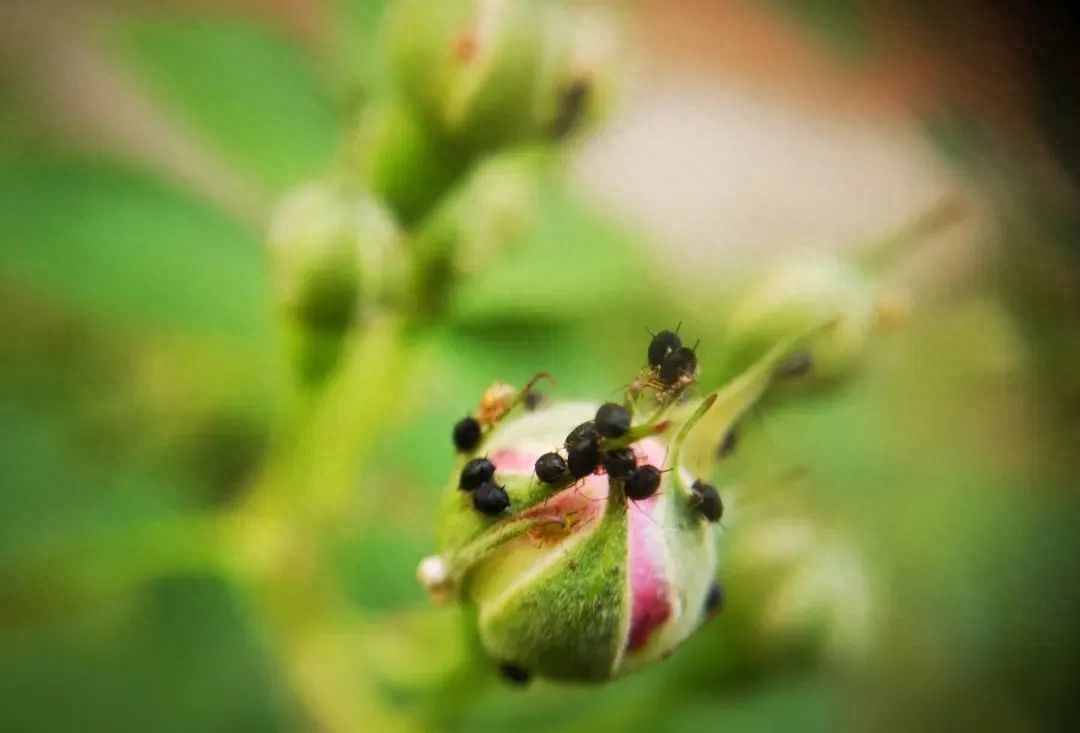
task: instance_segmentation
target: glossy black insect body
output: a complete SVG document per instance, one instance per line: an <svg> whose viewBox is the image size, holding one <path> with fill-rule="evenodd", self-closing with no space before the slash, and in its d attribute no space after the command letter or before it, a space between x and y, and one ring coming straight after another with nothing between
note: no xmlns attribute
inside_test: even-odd
<svg viewBox="0 0 1080 733"><path fill-rule="evenodd" d="M478 421L474 418L470 416L462 419L455 424L453 430L453 442L457 451L465 453L470 452L475 449L479 443L481 436L481 427Z"/></svg>
<svg viewBox="0 0 1080 733"><path fill-rule="evenodd" d="M511 663L506 662L499 664L499 671L502 677L509 682L516 685L525 685L530 681L531 677L529 672Z"/></svg>
<svg viewBox="0 0 1080 733"><path fill-rule="evenodd" d="M606 438L618 438L624 436L631 428L631 417L629 412L619 404L609 402L602 405L596 413L595 424L597 431Z"/></svg>
<svg viewBox="0 0 1080 733"><path fill-rule="evenodd" d="M695 378L697 370L697 356L693 349L683 346L669 353L663 360L659 369L659 378L662 383L669 386L674 385L681 381L691 381Z"/></svg>
<svg viewBox="0 0 1080 733"><path fill-rule="evenodd" d="M636 469L624 482L624 490L628 498L635 501L645 499L655 494L659 487L661 480L661 472L657 467L650 464L647 464Z"/></svg>
<svg viewBox="0 0 1080 733"><path fill-rule="evenodd" d="M715 487L697 479L691 487L697 496L701 513L709 522L716 522L720 520L723 514L723 504Z"/></svg>
<svg viewBox="0 0 1080 733"><path fill-rule="evenodd" d="M484 515L493 516L500 514L509 507L510 501L507 493L504 488L491 481L482 484L472 492L473 506Z"/></svg>
<svg viewBox="0 0 1080 733"><path fill-rule="evenodd" d="M542 455L538 458L535 464L535 471L537 476L540 481L546 484L552 485L561 483L566 478L568 470L567 463L558 453L551 452Z"/></svg>
<svg viewBox="0 0 1080 733"><path fill-rule="evenodd" d="M623 448L609 451L602 457L602 464L609 477L617 479L623 479L631 475L634 471L636 467L636 460L634 452L630 447Z"/></svg>
<svg viewBox="0 0 1080 733"><path fill-rule="evenodd" d="M486 481L490 481L494 477L495 468L491 461L485 458L476 458L467 462L460 473L459 487L463 490L470 491L474 490Z"/></svg>
<svg viewBox="0 0 1080 733"><path fill-rule="evenodd" d="M651 367L655 368L659 368L668 355L682 347L682 342L677 333L669 330L663 330L653 336L648 348L648 362Z"/></svg>
<svg viewBox="0 0 1080 733"><path fill-rule="evenodd" d="M567 463L570 474L575 478L581 478L595 471L600 462L600 435L594 422L590 421L577 426L567 437L565 443L567 454Z"/></svg>

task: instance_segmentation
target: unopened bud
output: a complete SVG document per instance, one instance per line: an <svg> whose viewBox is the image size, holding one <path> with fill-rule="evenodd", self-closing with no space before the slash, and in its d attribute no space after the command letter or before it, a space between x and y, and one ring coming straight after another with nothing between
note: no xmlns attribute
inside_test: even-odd
<svg viewBox="0 0 1080 733"><path fill-rule="evenodd" d="M801 385L832 384L849 376L859 367L867 353L876 323L877 288L856 266L834 257L791 259L769 270L746 289L733 305L726 323L724 348L727 360L727 373L736 373L761 356L777 343L822 324L829 324L804 344L805 351L792 357L805 361L804 369L791 369L792 382ZM784 376L783 365L778 375Z"/></svg>
<svg viewBox="0 0 1080 733"><path fill-rule="evenodd" d="M554 28L545 22L545 3L523 0L398 0L391 10L388 29L391 61L400 89L424 124L435 134L476 152L490 149L525 138L535 127L537 89L541 81L547 33Z"/></svg>
<svg viewBox="0 0 1080 733"><path fill-rule="evenodd" d="M305 378L317 381L335 365L344 336L366 309L374 307L400 289L401 268L396 226L371 199L349 193L331 184L312 184L295 191L280 204L271 223L268 239L276 299L295 343L297 361Z"/></svg>

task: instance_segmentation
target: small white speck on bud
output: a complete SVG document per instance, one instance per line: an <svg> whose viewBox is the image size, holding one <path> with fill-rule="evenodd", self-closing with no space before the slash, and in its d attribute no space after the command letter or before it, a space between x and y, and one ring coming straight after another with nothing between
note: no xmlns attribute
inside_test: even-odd
<svg viewBox="0 0 1080 733"><path fill-rule="evenodd" d="M417 570L417 578L420 584L435 602L442 604L448 600L452 585L449 565L443 557L438 555L432 555L422 559Z"/></svg>

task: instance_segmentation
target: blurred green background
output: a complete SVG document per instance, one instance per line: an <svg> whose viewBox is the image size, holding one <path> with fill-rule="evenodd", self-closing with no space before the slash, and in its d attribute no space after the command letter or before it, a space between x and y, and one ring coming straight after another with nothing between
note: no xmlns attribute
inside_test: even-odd
<svg viewBox="0 0 1080 733"><path fill-rule="evenodd" d="M607 125L596 123L539 172L533 224L461 282L437 316L386 341L377 331L362 348L385 352L393 374L358 371L330 391L330 415L305 434L264 242L272 206L290 189L328 172L348 145L350 127L386 85L379 38L384 2L356 0L10 2L0 12L0 729L14 731L336 731L1063 730L1071 728L1080 643L1078 496L1080 368L1075 49L1055 7L969 4L641 2L621 8L623 43ZM676 324L700 339L705 389L723 383L723 313L745 277L807 244L787 240L807 231L820 253L870 244L900 228L941 195L960 191L967 203L959 235L930 238L888 280L915 303L906 327L875 341L858 376L830 392L778 400L752 416L735 457L717 473L737 501L725 534L727 609L664 664L603 688L506 688L472 662L454 610L433 610L413 576L418 559L432 550L437 497L452 464L448 429L495 379L519 384L541 369L555 374L555 396L605 398L634 377L650 329ZM725 179L675 164L695 157L695 130L715 149ZM780 113L785 123L710 101L711 84ZM758 158L723 138L755 128ZM331 484L308 512L305 486ZM834 142L799 137L835 123ZM901 127L900 143L865 132ZM311 453L289 457L294 440ZM708 115L736 122L714 129Z"/></svg>

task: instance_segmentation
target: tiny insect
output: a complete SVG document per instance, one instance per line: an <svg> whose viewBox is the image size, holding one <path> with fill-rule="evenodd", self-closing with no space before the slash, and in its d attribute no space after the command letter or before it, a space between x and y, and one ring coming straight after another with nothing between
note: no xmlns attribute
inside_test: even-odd
<svg viewBox="0 0 1080 733"><path fill-rule="evenodd" d="M502 418L510 409L516 393L513 387L504 383L495 383L483 392L477 414L478 421L484 425L492 425Z"/></svg>
<svg viewBox="0 0 1080 733"><path fill-rule="evenodd" d="M667 356L682 347L682 343L681 339L676 332L669 330L662 330L653 336L648 347L647 355L649 366L655 369L660 367Z"/></svg>
<svg viewBox="0 0 1080 733"><path fill-rule="evenodd" d="M582 478L595 471L600 462L600 435L593 421L588 421L576 427L567 437L565 441L565 446L567 450L567 463L570 474L575 478Z"/></svg>
<svg viewBox="0 0 1080 733"><path fill-rule="evenodd" d="M628 447L606 452L602 459L602 464L609 477L616 479L622 479L631 475L634 471L636 467L636 458L632 449Z"/></svg>
<svg viewBox="0 0 1080 733"><path fill-rule="evenodd" d="M792 379L804 376L810 372L813 367L813 358L810 351L805 349L798 351L781 363L775 368L773 373L775 378L780 379Z"/></svg>
<svg viewBox="0 0 1080 733"><path fill-rule="evenodd" d="M485 482L489 481L493 478L495 470L494 464L486 458L474 458L466 463L460 474L459 483L459 488L466 491L471 491L476 489Z"/></svg>
<svg viewBox="0 0 1080 733"><path fill-rule="evenodd" d="M459 452L465 453L473 451L479 443L481 436L481 427L478 421L473 417L469 416L462 419L454 425L452 436L454 445Z"/></svg>
<svg viewBox="0 0 1080 733"><path fill-rule="evenodd" d="M550 452L540 456L535 463L535 472L540 481L546 484L553 485L559 484L566 478L568 470L567 463L558 453Z"/></svg>
<svg viewBox="0 0 1080 733"><path fill-rule="evenodd" d="M597 431L605 438L619 438L629 432L631 425L631 415L623 406L609 402L602 405L598 410L594 421Z"/></svg>
<svg viewBox="0 0 1080 733"><path fill-rule="evenodd" d="M704 604L704 613L707 618L711 618L722 610L724 599L723 589L718 584L714 582L710 587L707 593Z"/></svg>
<svg viewBox="0 0 1080 733"><path fill-rule="evenodd" d="M666 387L682 387L693 382L696 377L698 362L696 352L689 347L681 346L668 354L663 360L659 369L659 379Z"/></svg>
<svg viewBox="0 0 1080 733"><path fill-rule="evenodd" d="M739 442L739 433L736 426L732 425L726 432L717 447L717 458L722 459L726 458L733 454Z"/></svg>
<svg viewBox="0 0 1080 733"><path fill-rule="evenodd" d="M723 504L715 487L699 480L695 480L691 488L697 497L702 515L710 522L717 522L722 518L723 512Z"/></svg>
<svg viewBox="0 0 1080 733"><path fill-rule="evenodd" d="M661 470L649 463L636 469L624 482L624 490L628 498L635 501L645 499L655 494L659 487L661 480Z"/></svg>
<svg viewBox="0 0 1080 733"><path fill-rule="evenodd" d="M499 671L503 678L514 685L525 685L530 681L531 677L529 672L514 664L508 662L504 662L499 665Z"/></svg>
<svg viewBox="0 0 1080 733"><path fill-rule="evenodd" d="M523 398L523 404L526 410L531 412L534 411L544 403L546 398L543 393L536 391L528 391Z"/></svg>
<svg viewBox="0 0 1080 733"><path fill-rule="evenodd" d="M473 505L477 511L489 516L494 516L502 513L509 507L510 501L505 488L491 481L483 483L472 492Z"/></svg>
<svg viewBox="0 0 1080 733"><path fill-rule="evenodd" d="M567 136L574 128L584 113L590 95L591 87L586 79L575 79L561 90L557 114L551 125L551 139L558 141Z"/></svg>

